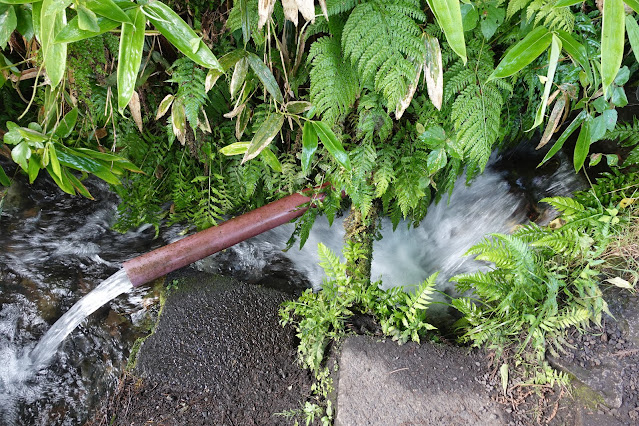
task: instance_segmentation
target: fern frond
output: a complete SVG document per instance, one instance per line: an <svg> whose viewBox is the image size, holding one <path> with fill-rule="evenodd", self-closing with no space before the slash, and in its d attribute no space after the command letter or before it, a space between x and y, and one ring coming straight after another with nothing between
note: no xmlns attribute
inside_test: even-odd
<svg viewBox="0 0 639 426"><path fill-rule="evenodd" d="M323 244L319 242L318 247L318 253L320 260L320 265L324 270L327 277L332 280L336 280L344 278L346 273L345 265L340 262L339 257Z"/></svg>
<svg viewBox="0 0 639 426"><path fill-rule="evenodd" d="M343 61L340 42L339 38L326 36L314 42L310 49L308 61L311 65L310 76L311 82L310 99L325 122L333 124L339 116L345 114L354 103L359 92L359 83L355 72L347 61Z"/></svg>
<svg viewBox="0 0 639 426"><path fill-rule="evenodd" d="M568 32L572 32L575 22L575 15L570 11L569 7L554 7L558 0L533 0L527 8L526 12L527 18L530 20L534 15L534 25L542 25L551 30L564 30Z"/></svg>
<svg viewBox="0 0 639 426"><path fill-rule="evenodd" d="M388 111L395 110L396 104L405 94L408 87L415 77L415 62L421 62L426 54L421 36L422 32L418 24L426 21L426 17L421 10L419 1L411 0L401 0L390 2L379 0L373 0L358 5L351 13L344 27L342 42L344 53L356 69L363 84L374 84L376 91L384 94Z"/></svg>
<svg viewBox="0 0 639 426"><path fill-rule="evenodd" d="M632 123L626 122L618 122L612 131L607 131L603 139L613 140L618 142L622 146L627 147L639 144L639 120L634 116Z"/></svg>
<svg viewBox="0 0 639 426"><path fill-rule="evenodd" d="M558 197L550 197L541 199L540 202L545 202L550 204L556 209L566 215L572 215L576 213L584 211L584 206L573 198L556 196Z"/></svg>

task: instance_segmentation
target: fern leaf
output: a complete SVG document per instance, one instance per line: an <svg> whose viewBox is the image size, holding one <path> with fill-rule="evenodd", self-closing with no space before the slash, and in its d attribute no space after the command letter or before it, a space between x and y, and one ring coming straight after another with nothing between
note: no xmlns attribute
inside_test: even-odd
<svg viewBox="0 0 639 426"><path fill-rule="evenodd" d="M583 205L574 199L569 197L561 197L559 196L557 197L544 198L539 201L544 202L551 204L555 208L561 212L566 215L572 215L576 213L585 211Z"/></svg>

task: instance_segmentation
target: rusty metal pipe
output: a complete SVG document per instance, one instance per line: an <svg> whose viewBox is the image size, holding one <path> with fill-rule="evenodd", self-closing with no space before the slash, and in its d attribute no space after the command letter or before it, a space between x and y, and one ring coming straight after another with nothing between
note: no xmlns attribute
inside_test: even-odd
<svg viewBox="0 0 639 426"><path fill-rule="evenodd" d="M130 280L135 288L192 263L292 220L302 215L314 201L324 199L324 193L317 193L310 197L297 193L283 198L217 225L127 261L123 265Z"/></svg>

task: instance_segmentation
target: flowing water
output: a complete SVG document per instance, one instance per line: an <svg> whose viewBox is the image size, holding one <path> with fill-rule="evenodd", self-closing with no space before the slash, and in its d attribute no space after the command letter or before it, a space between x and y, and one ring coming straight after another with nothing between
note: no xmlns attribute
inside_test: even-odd
<svg viewBox="0 0 639 426"><path fill-rule="evenodd" d="M179 228L167 229L154 241L152 229L144 228L122 235L110 231L117 201L102 184L90 181L90 190L99 200L94 202L61 194L49 183L37 183L33 186L14 184L0 214L0 361L0 424L82 424L100 400L113 389L145 314L144 289L132 289L124 272L116 272L123 261L178 238ZM384 219L381 230L383 239L375 243L372 275L386 287L416 285L435 271L440 271L439 289L448 294L456 293L448 280L451 275L487 266L462 255L488 232L507 232L530 217L544 215L533 202L548 195L567 195L581 185L568 165L557 163L541 174L513 166L518 160L515 154L493 160L487 171L468 186L460 179L451 197L431 207L425 219L416 227L404 222L393 232L391 223ZM293 229L291 224L275 229L196 263L199 269L230 275L245 281L290 287L321 287L323 272L318 265L317 243L321 242L339 254L344 234L340 218L330 227L325 219L319 218L303 250L282 251Z"/></svg>

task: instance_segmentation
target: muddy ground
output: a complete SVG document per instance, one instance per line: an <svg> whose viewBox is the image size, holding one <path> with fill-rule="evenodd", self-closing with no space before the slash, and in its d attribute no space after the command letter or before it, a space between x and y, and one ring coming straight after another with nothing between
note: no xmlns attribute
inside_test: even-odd
<svg viewBox="0 0 639 426"><path fill-rule="evenodd" d="M570 425L637 425L639 419L639 298L626 292L613 291L607 294L615 320L607 317L601 326L583 335L574 330L559 357L549 359L552 364L575 377L577 386L574 392L560 387L519 385L512 379L508 392L503 394L498 373L490 353L440 343L408 344L401 346L378 335L349 337L334 354L339 366L336 378L337 425L411 424L429 425L446 424L530 425L537 424ZM177 290L171 290L155 333L145 341L139 354L137 367L122 379L117 393L111 396L91 423L122 425L160 424L165 425L265 425L292 424L291 420L275 414L300 407L311 395L311 377L296 365L296 339L292 329L279 326L277 314L279 303L295 296L281 291L187 270L182 272Z"/></svg>

